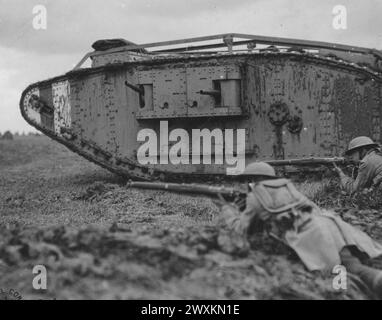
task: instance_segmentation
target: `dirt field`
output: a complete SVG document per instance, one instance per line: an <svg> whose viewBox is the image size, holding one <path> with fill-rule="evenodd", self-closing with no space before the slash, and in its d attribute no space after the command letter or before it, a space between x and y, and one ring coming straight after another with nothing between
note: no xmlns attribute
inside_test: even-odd
<svg viewBox="0 0 382 320"><path fill-rule="evenodd" d="M372 295L350 278L347 291L337 291L332 288L333 274L308 273L294 255L286 248L272 240L260 237L257 246L249 251L243 246L240 238L235 237L219 225L219 216L215 207L209 199L154 191L130 190L125 188L122 179L92 164L45 137L21 137L13 141L0 141L0 291L7 292L11 289L20 293L24 299L148 299L372 299ZM382 240L382 224L379 212L373 208L378 206L366 200L351 203L349 198L342 195L333 182L326 181L322 183L305 183L300 185L302 190L323 206L336 208L344 219L361 228L377 239ZM32 288L32 268L36 265L45 265L48 270L48 290L41 292Z"/></svg>

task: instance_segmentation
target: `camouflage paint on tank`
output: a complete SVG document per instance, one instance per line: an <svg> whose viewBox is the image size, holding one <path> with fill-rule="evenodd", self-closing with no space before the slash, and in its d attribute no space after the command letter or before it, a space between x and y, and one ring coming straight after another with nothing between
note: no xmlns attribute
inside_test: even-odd
<svg viewBox="0 0 382 320"><path fill-rule="evenodd" d="M212 165L193 164L178 166L170 164L144 166L137 164L137 135L140 129L151 128L159 134L159 120L168 120L170 130L177 128L185 129L191 135L192 129L246 129L246 161L337 156L344 151L349 140L356 135L367 135L381 143L381 73L374 70L379 67L379 60L366 55L342 53L341 58L320 54L278 51L258 51L239 54L206 54L186 56L169 55L156 59L143 55L134 62L130 56L125 62L121 53L98 56L94 68L75 70L65 75L30 86L24 93L20 104L23 115L29 123L85 157L117 173L141 179L173 179L209 175L219 177L225 174L225 165ZM31 95L36 96L44 107L36 110L31 104Z"/></svg>

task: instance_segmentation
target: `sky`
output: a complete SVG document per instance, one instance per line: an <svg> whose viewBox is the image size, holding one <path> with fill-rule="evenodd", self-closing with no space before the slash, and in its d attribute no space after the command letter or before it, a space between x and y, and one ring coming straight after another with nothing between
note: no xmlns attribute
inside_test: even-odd
<svg viewBox="0 0 382 320"><path fill-rule="evenodd" d="M73 68L86 52L92 51L91 44L99 39L112 38L125 38L138 44L225 33L239 33L315 40L382 49L382 0L190 0L23 0L0 0L0 133L8 130L22 132L35 131L21 117L18 106L21 93L29 84L65 73ZM38 30L33 27L33 21L37 14L32 11L37 4L45 6L47 14L47 28ZM334 29L333 24L334 14L332 9L339 4L346 8L346 29Z"/></svg>

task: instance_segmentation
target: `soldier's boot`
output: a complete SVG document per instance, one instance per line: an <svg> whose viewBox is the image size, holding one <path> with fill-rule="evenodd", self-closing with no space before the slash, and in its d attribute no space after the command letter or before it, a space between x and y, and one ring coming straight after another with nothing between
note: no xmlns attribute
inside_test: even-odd
<svg viewBox="0 0 382 320"><path fill-rule="evenodd" d="M352 254L348 249L344 249L340 253L342 264L346 267L347 271L352 273L358 276L381 300L382 298L382 271L362 264L360 260Z"/></svg>
<svg viewBox="0 0 382 320"><path fill-rule="evenodd" d="M382 299L382 271L374 268L369 267L364 265L359 262L360 263L356 266L352 265L351 267L345 265L349 271L357 275L365 284L369 286L369 287L376 295L379 299Z"/></svg>
<svg viewBox="0 0 382 320"><path fill-rule="evenodd" d="M381 300L382 298L382 272L379 272L379 275L375 277L373 284L373 289L374 291Z"/></svg>

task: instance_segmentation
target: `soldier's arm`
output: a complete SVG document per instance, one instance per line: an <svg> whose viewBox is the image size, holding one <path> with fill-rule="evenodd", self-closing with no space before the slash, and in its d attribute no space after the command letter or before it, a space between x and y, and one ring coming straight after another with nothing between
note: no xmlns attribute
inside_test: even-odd
<svg viewBox="0 0 382 320"><path fill-rule="evenodd" d="M349 193L352 194L368 186L373 179L372 174L371 166L368 166L366 162L361 162L360 166L359 167L357 176L355 180L352 178L345 175L341 170L340 175L340 179L342 188Z"/></svg>
<svg viewBox="0 0 382 320"><path fill-rule="evenodd" d="M249 193L246 200L246 208L244 211L240 212L238 208L233 205L227 204L222 207L222 215L225 222L228 226L230 228L241 234L246 234L249 227L256 214L259 212L259 205L257 200L253 194Z"/></svg>

